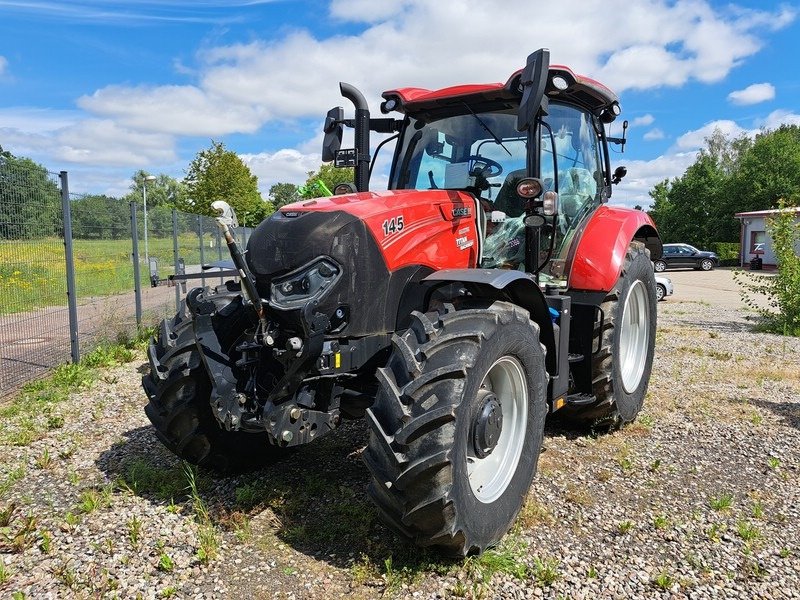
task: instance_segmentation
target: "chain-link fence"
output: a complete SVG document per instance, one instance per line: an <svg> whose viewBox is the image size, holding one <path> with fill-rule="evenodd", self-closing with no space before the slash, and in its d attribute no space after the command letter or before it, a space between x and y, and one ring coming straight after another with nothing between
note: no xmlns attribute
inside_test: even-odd
<svg viewBox="0 0 800 600"><path fill-rule="evenodd" d="M229 267L224 278L213 264L231 260L226 245L213 218L179 212L167 206L152 206L145 215L142 202L127 202L103 196L69 194L67 173L52 174L30 161L17 159L0 161L0 397L62 363L77 359L104 341L115 341L174 314L187 290L200 285L216 285L231 277ZM239 243L246 244L252 229L238 227L234 233Z"/></svg>

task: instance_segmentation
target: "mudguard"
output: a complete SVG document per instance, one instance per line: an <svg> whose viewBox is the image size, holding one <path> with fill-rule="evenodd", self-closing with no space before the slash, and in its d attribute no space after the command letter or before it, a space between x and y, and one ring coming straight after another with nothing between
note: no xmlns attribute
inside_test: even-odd
<svg viewBox="0 0 800 600"><path fill-rule="evenodd" d="M531 275L517 270L503 269L447 269L434 272L423 279L424 282L459 282L483 287L487 292L493 288L496 292L496 298L508 300L528 310L532 320L538 324L540 329L540 342L546 347L546 364L548 372L553 375L558 372L554 329L547 302L543 293Z"/></svg>
<svg viewBox="0 0 800 600"><path fill-rule="evenodd" d="M651 261L661 257L662 244L654 223L648 214L643 211L602 205L590 218L575 248L569 273L568 286L570 290L607 292L611 290L619 278L627 249L631 241L635 239L644 242L650 253Z"/></svg>

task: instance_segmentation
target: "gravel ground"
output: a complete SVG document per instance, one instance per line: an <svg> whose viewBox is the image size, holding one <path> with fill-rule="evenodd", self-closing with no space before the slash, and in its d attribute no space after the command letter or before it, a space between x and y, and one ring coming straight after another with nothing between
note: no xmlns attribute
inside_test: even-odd
<svg viewBox="0 0 800 600"><path fill-rule="evenodd" d="M106 371L90 388L74 394L47 417L57 417L48 433L31 443L0 447L0 597L55 598L244 598L326 598L344 596L359 598L800 598L800 340L752 332L743 311L700 302L661 302L655 366L646 405L638 421L620 432L596 437L549 423L537 478L516 525L498 549L465 561L451 562L409 546L384 529L364 493L368 476L359 456L367 435L364 423L355 422L255 473L216 479L202 472L195 475L197 494L190 493L184 468L158 443L143 412L145 399L139 385L144 359Z"/></svg>

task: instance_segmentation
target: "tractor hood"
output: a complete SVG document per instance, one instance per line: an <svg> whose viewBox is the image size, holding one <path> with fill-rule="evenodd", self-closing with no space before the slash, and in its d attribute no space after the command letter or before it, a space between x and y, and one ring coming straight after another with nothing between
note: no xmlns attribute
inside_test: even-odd
<svg viewBox="0 0 800 600"><path fill-rule="evenodd" d="M319 282L320 272L313 267L321 260L326 261L323 271L329 274L324 293L314 297L323 313L332 314L340 308L355 313L354 307L359 307L359 317L353 316L348 334L356 335L374 331L377 324L385 331L394 330L397 313L371 312L383 304L379 300L404 293L410 280L417 280L436 270L454 268L472 268L478 265L481 238L478 228L478 204L473 196L465 192L442 190L404 191L368 192L308 200L285 206L259 225L250 238L247 249L247 261L261 297L270 299L271 306L281 309L280 289L285 283L290 289L294 280L311 267L311 283ZM282 304L291 309L301 308L296 301ZM396 307L396 301L385 305Z"/></svg>

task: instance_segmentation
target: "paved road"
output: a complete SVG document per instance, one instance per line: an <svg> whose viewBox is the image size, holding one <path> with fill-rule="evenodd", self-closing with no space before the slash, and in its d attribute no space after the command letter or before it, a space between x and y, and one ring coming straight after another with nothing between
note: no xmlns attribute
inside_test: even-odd
<svg viewBox="0 0 800 600"><path fill-rule="evenodd" d="M675 289L673 296L668 297L667 301L672 302L684 301L699 302L706 302L712 305L736 309L746 309L740 294L741 287L734 281L732 268L720 268L708 272L696 271L692 269L669 270L661 274L672 280ZM759 302L762 306L766 306L766 301L762 297Z"/></svg>

